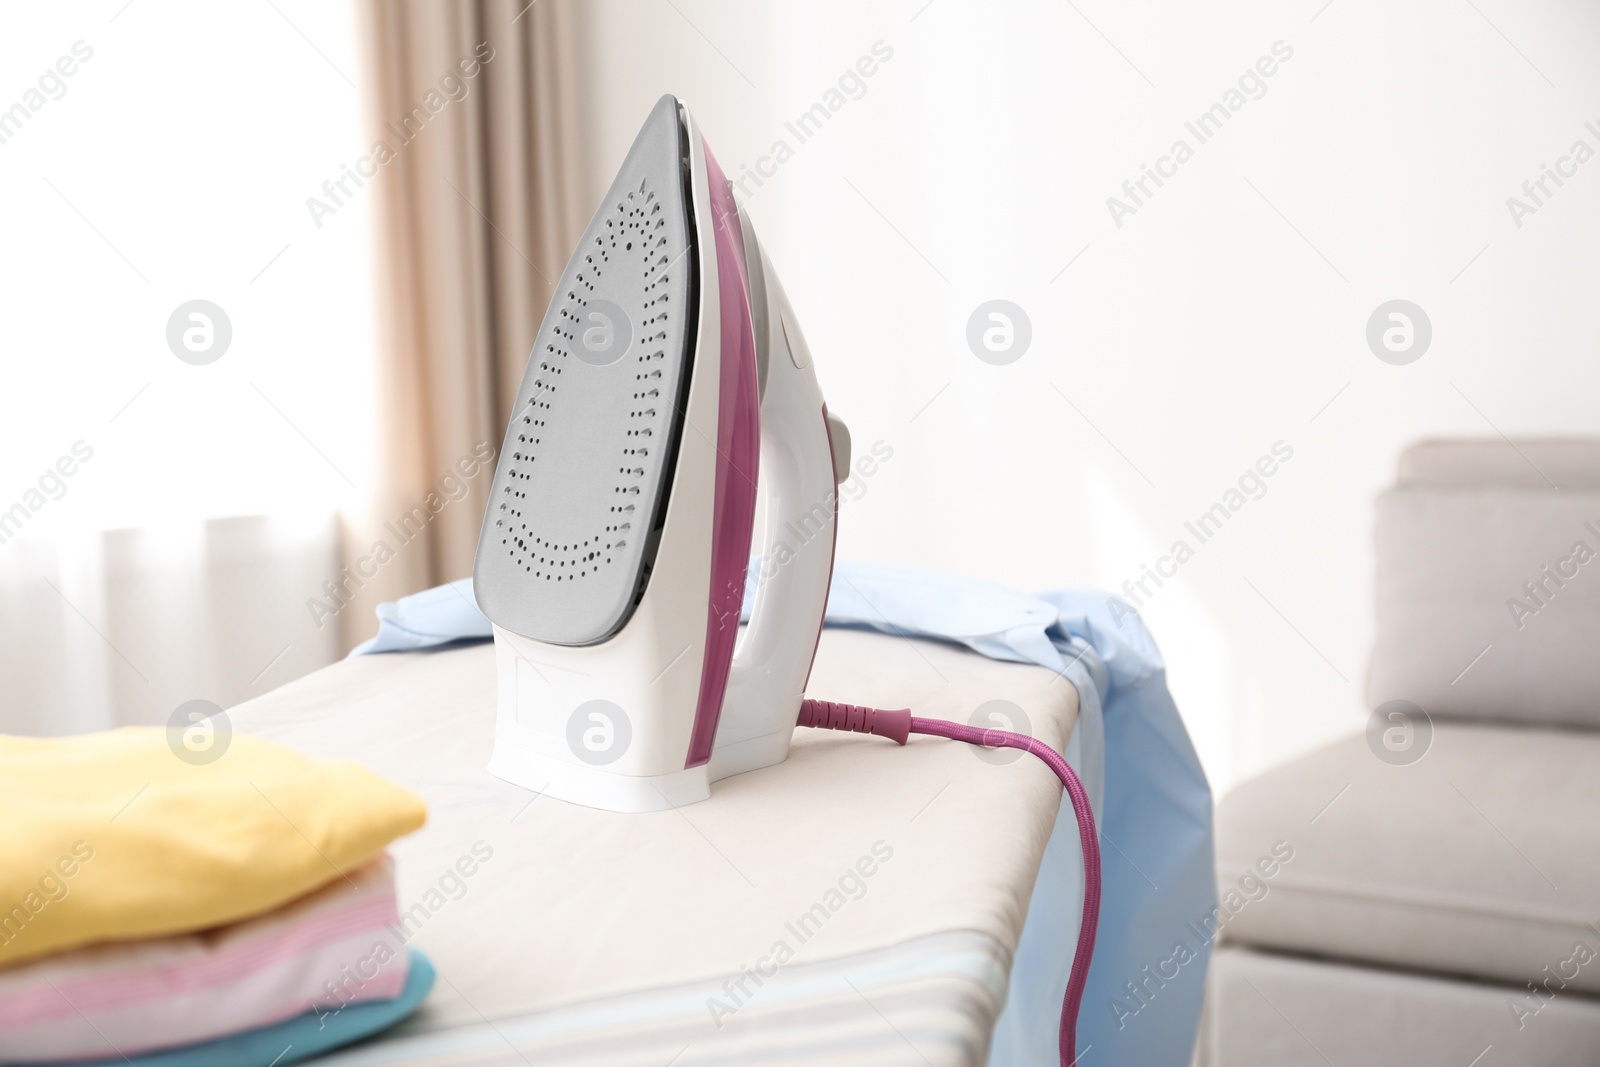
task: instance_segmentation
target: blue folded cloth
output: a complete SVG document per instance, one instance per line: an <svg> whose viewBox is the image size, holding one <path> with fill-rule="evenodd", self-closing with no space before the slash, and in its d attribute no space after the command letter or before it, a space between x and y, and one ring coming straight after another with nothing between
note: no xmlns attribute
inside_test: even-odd
<svg viewBox="0 0 1600 1067"><path fill-rule="evenodd" d="M355 648L350 656L426 648L464 639L492 637L491 625L477 606L472 589L472 581L469 577L401 598L398 602L383 602L375 609L380 625L377 635Z"/></svg>
<svg viewBox="0 0 1600 1067"><path fill-rule="evenodd" d="M1035 663L1060 671L1066 662L1047 633L1060 616L1056 606L994 584L966 577L893 566L840 560L835 565L826 616L829 625L850 625L957 641L990 658ZM456 641L492 637L492 626L477 606L469 577L377 606L378 634L353 650L350 656L421 649ZM760 568L759 557L749 566L742 618L748 619Z"/></svg>
<svg viewBox="0 0 1600 1067"><path fill-rule="evenodd" d="M1197 1032L1210 946L1207 928L1217 903L1210 789L1166 683L1164 661L1133 609L1103 592L1061 590L1030 596L974 578L888 565L839 560L835 565L824 623L957 642L992 659L1041 665L1062 674L1079 689L1083 703L1099 702L1104 725L1104 802L1096 820L1103 839L1103 899L1097 944L1078 1027L1080 1049L1095 1046L1103 1062L1188 1067ZM476 607L469 578L379 606L379 633L351 655L419 649L493 635L489 622ZM1055 1062L1054 1032L1012 1033L1001 1018L990 1062ZM1170 960L1179 941L1189 947L1192 959L1147 1002L1128 993L1145 968ZM1034 902L1068 897L1048 880L1064 870L1079 878L1081 866L1047 863L1035 888ZM1052 958L1039 965L1060 971L1031 985L1064 990L1068 960ZM747 618L760 565L751 561L744 604ZM1076 837L1062 846L1076 853ZM1025 984L1014 972L1013 990ZM1019 949L1018 969L1028 954Z"/></svg>
<svg viewBox="0 0 1600 1067"><path fill-rule="evenodd" d="M436 975L430 960L417 949L408 949L409 971L401 996L389 1001L372 1001L349 1005L335 1011L310 1012L273 1025L190 1046L124 1057L120 1055L87 1063L69 1064L55 1063L49 1067L216 1067L285 1067L351 1043L393 1026L417 1009L432 988Z"/></svg>

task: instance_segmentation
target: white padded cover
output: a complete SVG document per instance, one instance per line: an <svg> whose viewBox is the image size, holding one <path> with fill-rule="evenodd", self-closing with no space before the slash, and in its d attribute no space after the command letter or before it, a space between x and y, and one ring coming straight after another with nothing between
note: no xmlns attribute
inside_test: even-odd
<svg viewBox="0 0 1600 1067"><path fill-rule="evenodd" d="M1059 783L1040 760L987 761L959 742L917 736L903 748L881 738L799 729L786 763L720 781L702 804L647 814L616 814L565 803L496 781L485 771L494 731L493 649L487 643L437 651L366 656L340 662L229 711L234 727L319 756L353 758L420 793L429 804L428 825L394 845L402 914L418 917L413 941L437 964L440 985L404 1027L330 1061L358 1067L547 1063L587 1067L843 1064L868 1066L977 1067L984 1062L1044 849L1062 806ZM1026 709L1036 735L1059 748L1078 722L1077 691L1048 669L991 660L949 644L829 628L823 632L808 692L964 722L985 701L1007 699ZM1063 899L1061 938L1071 945L1080 903ZM1101 789L1099 749L1081 771L1092 796ZM797 953L788 963L773 963L780 941ZM733 1015L713 1016L711 1000L739 1008ZM745 971L770 967L759 986Z"/></svg>

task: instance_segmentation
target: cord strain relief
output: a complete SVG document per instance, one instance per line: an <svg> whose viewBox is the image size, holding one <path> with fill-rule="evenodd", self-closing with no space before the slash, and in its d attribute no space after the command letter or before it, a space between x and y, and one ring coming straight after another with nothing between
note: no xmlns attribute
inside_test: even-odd
<svg viewBox="0 0 1600 1067"><path fill-rule="evenodd" d="M797 725L870 734L884 737L904 745L910 733L911 717L909 709L885 710L844 703L806 698L802 701Z"/></svg>

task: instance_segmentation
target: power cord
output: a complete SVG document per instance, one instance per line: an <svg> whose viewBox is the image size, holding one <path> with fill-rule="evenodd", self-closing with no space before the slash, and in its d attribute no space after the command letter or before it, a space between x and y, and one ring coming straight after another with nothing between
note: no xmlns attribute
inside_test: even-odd
<svg viewBox="0 0 1600 1067"><path fill-rule="evenodd" d="M886 710L806 698L802 702L797 725L878 735L904 745L913 733L947 738L985 747L1007 747L1029 752L1038 757L1056 774L1070 800L1078 824L1085 874L1084 902L1078 942L1068 980L1059 1025L1060 1067L1071 1067L1076 1061L1076 1024L1095 943L1101 892L1101 863L1097 834L1086 789L1065 759L1051 747L1034 738L1007 731L990 730L938 720L911 716L910 709Z"/></svg>

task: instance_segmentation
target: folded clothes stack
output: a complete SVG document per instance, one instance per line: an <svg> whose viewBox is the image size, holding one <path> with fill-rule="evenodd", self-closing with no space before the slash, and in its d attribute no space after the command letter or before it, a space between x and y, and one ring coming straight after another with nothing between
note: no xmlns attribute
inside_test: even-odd
<svg viewBox="0 0 1600 1067"><path fill-rule="evenodd" d="M233 737L220 758L201 763L160 729L128 729L56 740L0 737L0 976L0 1064L132 1063L140 1067L282 1067L363 1037L402 1019L419 1005L434 981L430 963L402 940L389 842L422 826L426 812L419 798L352 763L314 760L252 737Z"/></svg>

